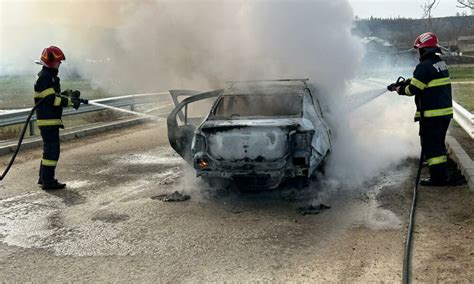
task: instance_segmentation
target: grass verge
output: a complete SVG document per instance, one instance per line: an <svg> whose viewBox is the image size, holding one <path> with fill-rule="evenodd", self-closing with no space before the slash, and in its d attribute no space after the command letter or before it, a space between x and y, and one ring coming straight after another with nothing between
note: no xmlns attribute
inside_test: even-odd
<svg viewBox="0 0 474 284"><path fill-rule="evenodd" d="M458 103L471 112L474 112L474 84L454 84L452 85L453 93L453 99Z"/></svg>
<svg viewBox="0 0 474 284"><path fill-rule="evenodd" d="M456 65L452 66L449 66L449 70L450 76L452 81L455 82L460 81L458 82L467 81L474 81L474 67L456 67Z"/></svg>

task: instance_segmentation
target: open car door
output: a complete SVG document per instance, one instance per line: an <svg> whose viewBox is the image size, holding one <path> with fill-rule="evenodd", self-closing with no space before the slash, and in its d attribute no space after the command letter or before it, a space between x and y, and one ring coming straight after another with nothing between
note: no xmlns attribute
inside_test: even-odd
<svg viewBox="0 0 474 284"><path fill-rule="evenodd" d="M215 90L208 92L196 94L192 91L170 91L171 95L176 106L169 115L167 119L168 137L171 147L184 159L189 163L192 163L191 145L195 130L207 116L215 100L224 90ZM189 96L180 102L176 99L180 96Z"/></svg>

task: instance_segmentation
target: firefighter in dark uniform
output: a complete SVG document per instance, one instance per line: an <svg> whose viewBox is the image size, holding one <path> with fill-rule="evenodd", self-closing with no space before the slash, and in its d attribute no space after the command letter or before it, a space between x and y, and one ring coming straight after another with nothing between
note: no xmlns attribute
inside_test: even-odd
<svg viewBox="0 0 474 284"><path fill-rule="evenodd" d="M63 107L73 107L78 110L80 104L79 100L72 97L71 89L61 93L60 82L58 75L58 69L62 60L65 60L65 54L57 47L51 46L44 49L41 55L40 61L35 62L44 66L38 74L38 78L34 86L34 98L35 104L39 104L36 111L37 123L40 130L43 143L43 155L40 167L38 184L42 185L42 189L47 190L53 190L65 188L66 184L58 182L55 178L55 169L59 159L60 153L59 129L64 128L62 120Z"/></svg>
<svg viewBox="0 0 474 284"><path fill-rule="evenodd" d="M445 145L445 139L448 127L453 116L452 99L452 93L449 72L446 64L439 56L441 53L436 35L430 32L421 34L417 37L414 43L414 48L418 51L420 63L417 65L412 78L395 90L401 95L410 96L414 96L417 111L415 117L415 121L419 121L420 125L420 135L422 150L430 172L430 178L421 180L419 185L428 186L444 186L448 185L447 153Z"/></svg>

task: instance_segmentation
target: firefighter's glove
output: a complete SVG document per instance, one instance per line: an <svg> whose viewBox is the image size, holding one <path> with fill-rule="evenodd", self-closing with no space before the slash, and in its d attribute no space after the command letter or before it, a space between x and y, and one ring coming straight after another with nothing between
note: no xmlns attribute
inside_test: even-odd
<svg viewBox="0 0 474 284"><path fill-rule="evenodd" d="M407 79L402 82L401 83L397 90L397 93L400 95L406 95L405 90L406 87L410 85L411 81L411 79Z"/></svg>
<svg viewBox="0 0 474 284"><path fill-rule="evenodd" d="M71 91L71 95L70 98L73 108L77 110L80 106L81 102L80 96L80 92L76 90L75 91Z"/></svg>
<svg viewBox="0 0 474 284"><path fill-rule="evenodd" d="M71 99L71 103L73 108L77 110L80 106L80 102L79 100Z"/></svg>
<svg viewBox="0 0 474 284"><path fill-rule="evenodd" d="M400 80L401 76L398 81L397 79L397 82L391 84L387 86L387 89L392 92L395 91L399 94L401 94L401 89L403 89L410 84L411 80L412 79L406 79Z"/></svg>
<svg viewBox="0 0 474 284"><path fill-rule="evenodd" d="M68 89L64 90L61 94L63 96L71 98L73 93L74 92L70 89Z"/></svg>
<svg viewBox="0 0 474 284"><path fill-rule="evenodd" d="M79 99L80 97L80 91L76 90L74 91L72 91L72 93L71 98L75 98Z"/></svg>

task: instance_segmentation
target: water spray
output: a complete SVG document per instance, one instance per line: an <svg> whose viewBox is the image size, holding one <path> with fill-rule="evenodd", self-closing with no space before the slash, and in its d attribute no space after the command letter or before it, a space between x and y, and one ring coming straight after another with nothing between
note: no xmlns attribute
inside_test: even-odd
<svg viewBox="0 0 474 284"><path fill-rule="evenodd" d="M135 115L156 120L160 119L160 118L156 116L143 113L137 112L130 110L120 108L107 105L99 103L93 101L89 101L88 104L98 106L100 107L109 109Z"/></svg>
<svg viewBox="0 0 474 284"><path fill-rule="evenodd" d="M385 88L376 88L378 89L353 94L349 100L350 106L352 110L355 110L363 106L379 97L387 92L387 88L383 87Z"/></svg>
<svg viewBox="0 0 474 284"><path fill-rule="evenodd" d="M400 76L395 83L393 83L385 87L367 91L365 91L353 94L351 96L348 100L348 107L350 107L350 111L353 111L363 106L379 97L384 94L388 91L395 91L397 87L405 86L410 79L406 79Z"/></svg>

